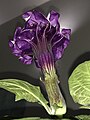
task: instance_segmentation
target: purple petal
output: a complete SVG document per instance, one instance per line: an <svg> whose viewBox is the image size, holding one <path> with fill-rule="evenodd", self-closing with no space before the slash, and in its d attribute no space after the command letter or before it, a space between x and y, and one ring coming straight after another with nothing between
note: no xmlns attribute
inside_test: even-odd
<svg viewBox="0 0 90 120"><path fill-rule="evenodd" d="M60 15L60 14L52 10L48 15L47 18L50 22L50 24L54 27L56 27L59 31L60 27L58 20Z"/></svg>
<svg viewBox="0 0 90 120"><path fill-rule="evenodd" d="M53 48L53 52L55 59L54 57L55 61L61 58L64 51L64 49L62 47L61 45L61 47Z"/></svg>
<svg viewBox="0 0 90 120"><path fill-rule="evenodd" d="M47 28L45 27L47 26L42 23L38 24L40 25L37 25L36 31L36 35L37 39L39 39L41 42L44 36L45 39L45 35L43 36L45 30L45 34L46 32L45 28Z"/></svg>
<svg viewBox="0 0 90 120"><path fill-rule="evenodd" d="M32 21L30 21L28 20L25 24L25 29L33 29L35 32L36 26L37 28L37 23Z"/></svg>
<svg viewBox="0 0 90 120"><path fill-rule="evenodd" d="M49 31L47 31L46 36L48 41L52 41L51 40L55 34L56 32L56 31L55 27L51 26L49 29Z"/></svg>
<svg viewBox="0 0 90 120"><path fill-rule="evenodd" d="M16 44L17 46L20 50L31 49L31 48L30 44L26 41L25 40L19 41L20 40L16 41Z"/></svg>
<svg viewBox="0 0 90 120"><path fill-rule="evenodd" d="M71 29L67 29L63 28L61 31L61 35L62 34L68 39L70 39L71 31Z"/></svg>
<svg viewBox="0 0 90 120"><path fill-rule="evenodd" d="M26 22L27 20L30 25L31 26L36 23L38 24L43 23L47 24L48 22L48 21L44 15L42 13L35 10L32 10L34 11L24 13L24 15L22 16L25 20Z"/></svg>
<svg viewBox="0 0 90 120"><path fill-rule="evenodd" d="M56 34L52 41L52 51L54 55L55 59L56 60L60 59L62 56L65 49L68 45L70 41L70 34L71 32L70 31L72 30L68 29L63 29L61 33L60 35L60 33Z"/></svg>
<svg viewBox="0 0 90 120"><path fill-rule="evenodd" d="M22 63L27 64L31 64L33 60L31 56L27 55L22 55L24 56L20 56L19 59Z"/></svg>
<svg viewBox="0 0 90 120"><path fill-rule="evenodd" d="M9 47L11 48L12 52L15 56L21 56L22 51L19 49L15 43L15 41L11 40L9 42Z"/></svg>
<svg viewBox="0 0 90 120"><path fill-rule="evenodd" d="M10 40L9 43L9 47L10 47L12 51L15 56L19 56L19 57L23 55L28 54L28 55L31 54L29 55L33 54L32 51L32 49L30 45L24 41L16 41L16 43L13 43L15 42Z"/></svg>
<svg viewBox="0 0 90 120"><path fill-rule="evenodd" d="M30 11L27 12L22 15L22 16L25 21L28 21L30 18L32 14L32 12Z"/></svg>
<svg viewBox="0 0 90 120"><path fill-rule="evenodd" d="M30 30L32 29L24 29L26 30L19 28L17 28L14 36L14 40L10 40L9 43L10 49L11 47L12 53L16 56L18 56L21 61L25 64L31 64L32 60L31 54L32 56L33 52L32 54L32 49L30 43L30 42L33 36L34 36L32 31Z"/></svg>
<svg viewBox="0 0 90 120"><path fill-rule="evenodd" d="M18 35L19 37L22 29L20 28L22 27L17 27L17 28L14 35L14 40L18 39L17 38Z"/></svg>
<svg viewBox="0 0 90 120"><path fill-rule="evenodd" d="M56 44L57 45L62 39L62 37L60 33L59 32L55 32L57 33L53 36L51 43L52 47L53 46Z"/></svg>
<svg viewBox="0 0 90 120"><path fill-rule="evenodd" d="M17 28L14 35L14 40L18 41L19 40L23 40L30 41L33 37L34 39L35 33L36 32L32 29L21 29L19 33L18 32L18 28Z"/></svg>

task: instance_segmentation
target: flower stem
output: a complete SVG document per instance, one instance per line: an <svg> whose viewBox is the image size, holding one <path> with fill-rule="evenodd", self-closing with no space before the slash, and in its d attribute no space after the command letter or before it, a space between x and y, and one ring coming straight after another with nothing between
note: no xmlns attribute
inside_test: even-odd
<svg viewBox="0 0 90 120"><path fill-rule="evenodd" d="M50 73L52 74L47 74L46 72L45 77L45 86L48 96L48 97L50 104L51 111L51 115L58 115L56 116L62 115L66 113L66 104L61 92L59 87L58 84L58 78L55 72Z"/></svg>

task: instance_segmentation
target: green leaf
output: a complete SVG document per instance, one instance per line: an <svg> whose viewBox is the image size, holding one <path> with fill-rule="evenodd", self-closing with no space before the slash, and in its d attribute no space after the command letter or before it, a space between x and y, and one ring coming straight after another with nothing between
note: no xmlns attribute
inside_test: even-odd
<svg viewBox="0 0 90 120"><path fill-rule="evenodd" d="M90 61L87 61L83 63L79 65L78 65L71 75L69 79L69 88L71 96L72 96L75 103L78 103L82 105L82 108L86 108L90 109Z"/></svg>
<svg viewBox="0 0 90 120"><path fill-rule="evenodd" d="M47 100L46 100L41 92L39 87L37 86L32 85L29 83L25 81L14 79L3 79L5 80L0 80L0 87L9 91L10 92L14 93L16 96L15 97L15 101L17 101L23 99L24 99L30 102L38 102L42 105L44 106L44 107L47 111L49 114L49 108L47 104L48 103Z"/></svg>
<svg viewBox="0 0 90 120"><path fill-rule="evenodd" d="M40 117L30 117L26 118L14 119L12 120L41 120Z"/></svg>
<svg viewBox="0 0 90 120"><path fill-rule="evenodd" d="M12 120L72 120L70 119L52 119L46 118L34 117L28 117L30 118L26 118L14 119Z"/></svg>
<svg viewBox="0 0 90 120"><path fill-rule="evenodd" d="M90 120L90 115L79 115L74 117L77 118L79 120Z"/></svg>

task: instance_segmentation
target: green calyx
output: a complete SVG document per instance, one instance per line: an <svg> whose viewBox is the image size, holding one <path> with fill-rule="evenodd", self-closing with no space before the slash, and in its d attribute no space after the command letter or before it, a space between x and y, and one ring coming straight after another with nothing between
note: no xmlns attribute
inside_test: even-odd
<svg viewBox="0 0 90 120"><path fill-rule="evenodd" d="M51 111L51 115L62 115L66 113L66 104L61 92L58 84L58 78L55 72L55 70L51 71L50 73L46 73L45 76L45 82L44 80L45 85L44 83L47 92L50 105Z"/></svg>

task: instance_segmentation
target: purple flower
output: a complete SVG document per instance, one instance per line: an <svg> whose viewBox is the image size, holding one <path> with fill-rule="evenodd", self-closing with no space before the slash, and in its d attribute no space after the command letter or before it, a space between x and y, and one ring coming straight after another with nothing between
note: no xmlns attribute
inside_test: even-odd
<svg viewBox="0 0 90 120"><path fill-rule="evenodd" d="M9 45L14 55L16 55L19 59L20 60L25 64L31 64L33 60L34 60L37 66L44 70L46 70L48 71L52 69L54 65L54 62L61 58L65 49L69 43L70 42L70 38L71 30L69 29L62 29L60 33L60 27L58 19L59 19L59 13L55 12L56 11L51 11L46 18L42 13L41 13L35 10L32 11L28 12L27 12L22 16L25 21L25 24L23 28L19 27L16 29L13 40L11 40L9 41Z"/></svg>

